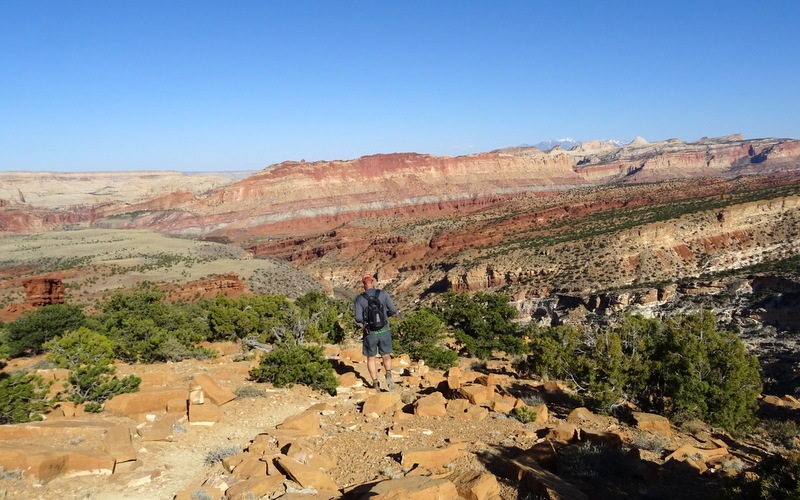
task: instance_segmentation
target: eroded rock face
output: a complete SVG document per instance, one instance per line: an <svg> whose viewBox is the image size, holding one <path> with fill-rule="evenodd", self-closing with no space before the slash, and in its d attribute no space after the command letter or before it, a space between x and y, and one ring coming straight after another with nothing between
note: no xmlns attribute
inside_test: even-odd
<svg viewBox="0 0 800 500"><path fill-rule="evenodd" d="M23 286L26 296L26 303L35 308L45 305L64 303L64 298L65 288L60 278L33 278L23 282Z"/></svg>
<svg viewBox="0 0 800 500"><path fill-rule="evenodd" d="M187 191L198 194L219 188L231 183L228 179L211 175L188 175L174 171L91 172L72 173L40 172L0 172L0 199L17 206L46 208L55 211L69 211L75 207L104 205L110 203L118 203L126 205L155 199L174 192Z"/></svg>
<svg viewBox="0 0 800 500"><path fill-rule="evenodd" d="M345 161L287 162L275 165L235 183L215 176L187 176L174 172L143 172L60 174L0 173L0 200L10 208L20 207L21 213L5 212L0 220L1 230L17 232L34 229L52 229L68 223L119 228L151 228L170 233L195 234L242 239L244 230L250 236L327 230L359 217L431 215L484 208L506 198L524 193L536 196L563 192L573 188L620 183L656 182L670 179L731 178L741 175L796 171L800 168L800 141L780 139L746 140L739 135L687 143L676 139L651 143L641 140L619 148L593 140L569 151L557 150L543 152L533 148L514 148L458 157L439 157L414 153L378 154ZM75 214L53 218L51 212ZM103 210L87 213L86 207L99 207Z"/></svg>
<svg viewBox="0 0 800 500"><path fill-rule="evenodd" d="M168 293L169 300L178 301L184 300L191 301L201 298L215 298L217 295L222 294L230 298L234 299L249 291L247 287L236 273L230 273L226 274L213 276L206 279L190 283Z"/></svg>
<svg viewBox="0 0 800 500"><path fill-rule="evenodd" d="M5 307L0 313L0 318L4 321L12 321L16 319L24 313L36 309L45 305L58 304L64 303L65 295L65 288L60 278L44 278L40 277L27 279L22 282L23 289L26 296L26 301L22 303L12 303Z"/></svg>

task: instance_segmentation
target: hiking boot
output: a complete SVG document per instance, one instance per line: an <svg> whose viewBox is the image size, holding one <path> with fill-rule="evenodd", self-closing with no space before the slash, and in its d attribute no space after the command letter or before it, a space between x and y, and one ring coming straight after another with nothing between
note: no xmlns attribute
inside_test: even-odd
<svg viewBox="0 0 800 500"><path fill-rule="evenodd" d="M397 387L392 378L392 376L390 373L386 375L386 380L387 390L391 391L392 390L393 390Z"/></svg>
<svg viewBox="0 0 800 500"><path fill-rule="evenodd" d="M367 382L366 384L367 388L370 388L380 391L380 388L379 383L377 379L373 379L371 382Z"/></svg>

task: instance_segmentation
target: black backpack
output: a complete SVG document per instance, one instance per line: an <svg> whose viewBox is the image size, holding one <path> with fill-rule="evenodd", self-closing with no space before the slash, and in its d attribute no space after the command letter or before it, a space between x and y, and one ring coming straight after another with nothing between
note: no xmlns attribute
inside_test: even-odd
<svg viewBox="0 0 800 500"><path fill-rule="evenodd" d="M367 306L364 311L363 320L366 327L373 331L378 331L387 326L387 317L384 311L384 307L379 298L381 290L377 290L373 295L368 295L365 291L361 294L367 301Z"/></svg>

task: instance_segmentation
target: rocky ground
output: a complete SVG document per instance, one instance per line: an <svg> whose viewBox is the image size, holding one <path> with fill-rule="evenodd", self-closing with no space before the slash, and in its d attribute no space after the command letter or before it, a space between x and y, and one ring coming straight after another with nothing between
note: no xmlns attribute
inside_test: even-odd
<svg viewBox="0 0 800 500"><path fill-rule="evenodd" d="M334 397L299 386L281 389L249 381L247 373L255 361L239 361L235 344L218 347L228 354L211 361L188 361L172 364L119 366L119 375L135 373L143 378L142 391L127 401L114 399L98 414L55 412L42 424L0 426L0 454L5 470L0 476L0 498L59 499L133 499L220 498L227 491L226 498L466 498L470 499L587 498L712 498L722 476L736 474L768 451L764 443L737 441L700 423L679 431L658 416L634 414L626 420L596 415L580 407L563 385L518 379L504 360L475 365L470 359L446 374L398 357L395 367L396 390L380 392L362 387L366 367L358 349L327 348L328 355L338 372L341 386ZM46 452L98 457L117 454L113 474L101 473L71 457L65 466L38 466L21 473L8 461L21 452L17 464ZM178 412L170 401L157 412L144 409L159 395L175 390L185 396ZM132 447L126 456L109 442L109 435L123 427ZM524 424L508 415L515 406L535 411L537 420ZM773 404L795 412L796 400L773 398ZM381 488L393 490L396 496L380 496ZM43 375L63 376L56 371L44 371ZM23 369L19 361L6 369ZM204 403L196 404L201 391Z"/></svg>

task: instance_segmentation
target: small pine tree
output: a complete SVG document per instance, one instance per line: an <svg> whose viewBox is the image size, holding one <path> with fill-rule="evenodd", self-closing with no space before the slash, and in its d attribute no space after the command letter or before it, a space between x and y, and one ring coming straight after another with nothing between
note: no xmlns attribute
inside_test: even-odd
<svg viewBox="0 0 800 500"><path fill-rule="evenodd" d="M714 315L706 312L675 319L663 320L629 316L614 325L595 330L564 326L549 328L530 327L526 332L530 339L531 354L516 366L521 372L562 379L572 382L594 408L600 411L609 411L613 405L622 399L631 400L647 410L668 415L678 422L696 418L723 427L732 432L743 432L752 426L762 386L757 358L747 354L741 341L733 333L717 330Z"/></svg>
<svg viewBox="0 0 800 500"><path fill-rule="evenodd" d="M258 382L270 382L276 387L290 387L296 384L306 385L316 390L335 395L338 384L333 367L323 355L323 347L319 346L301 345L296 344L290 337L275 345L274 349L265 355L258 366L249 371L251 378Z"/></svg>
<svg viewBox="0 0 800 500"><path fill-rule="evenodd" d="M444 346L443 342L446 337L444 333L444 324L432 310L425 308L409 314L394 330L396 333L393 337L395 351L401 353L407 353L412 359L423 360L431 367L445 370L458 364L458 353Z"/></svg>
<svg viewBox="0 0 800 500"><path fill-rule="evenodd" d="M27 354L35 355L43 352L43 344L54 337L83 326L87 320L80 307L67 304L53 304L43 306L32 311L26 312L15 321L5 325L6 332L6 342L9 357L17 357Z"/></svg>
<svg viewBox="0 0 800 500"><path fill-rule="evenodd" d="M20 423L43 420L41 414L50 410L55 402L54 398L47 397L52 382L44 382L42 377L33 374L21 373L10 374L6 373L0 373L0 425Z"/></svg>
<svg viewBox="0 0 800 500"><path fill-rule="evenodd" d="M473 295L448 290L436 305L437 314L443 321L454 329L454 335L464 354L485 359L490 358L494 350L501 350L511 354L521 354L527 351L527 346L521 338L515 335L516 329L512 320L519 313L509 302L509 298L501 294L478 292Z"/></svg>
<svg viewBox="0 0 800 500"><path fill-rule="evenodd" d="M69 369L68 381L71 400L77 403L90 402L96 403L88 407L99 410L99 405L117 394L137 392L141 379L132 375L119 379L115 378L116 369L113 365L114 359L112 343L107 337L83 327L47 342L44 347L48 352L48 359L61 368Z"/></svg>

